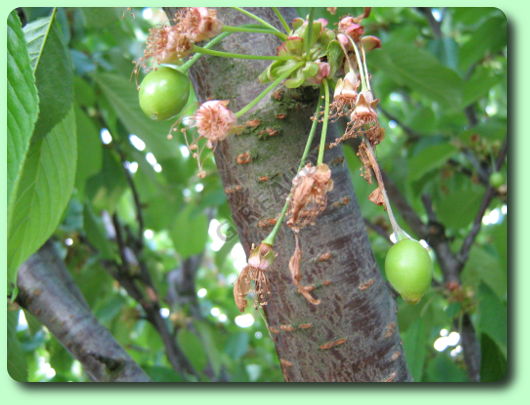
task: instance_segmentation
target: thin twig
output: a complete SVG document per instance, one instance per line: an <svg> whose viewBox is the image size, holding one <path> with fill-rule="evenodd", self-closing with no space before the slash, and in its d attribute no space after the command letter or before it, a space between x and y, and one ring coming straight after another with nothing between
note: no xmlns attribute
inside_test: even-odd
<svg viewBox="0 0 530 405"><path fill-rule="evenodd" d="M151 279L144 262L140 259L138 264L142 273L142 279L147 288L151 288L152 294L145 295L134 282L131 278L131 273L125 252L126 246L123 238L121 226L118 217L114 213L112 220L116 235L116 241L118 245L122 263L119 267L119 271L113 275L127 291L129 295L137 301L142 307L146 314L147 319L155 328L158 332L164 344L167 357L175 371L181 373L183 372L199 378L198 374L193 368L191 364L176 343L169 330L168 325L160 313L160 304L158 300L158 295L152 284Z"/></svg>
<svg viewBox="0 0 530 405"><path fill-rule="evenodd" d="M377 233L377 234L381 236L390 244L392 244L392 242L386 229L385 229L381 226L375 223L370 221L365 218L364 221L366 226L370 229Z"/></svg>
<svg viewBox="0 0 530 405"><path fill-rule="evenodd" d="M437 21L434 17L432 13L432 8L428 7L417 7L417 10L425 16L428 21L430 25L434 35L438 38L442 37L441 25L442 21Z"/></svg>
<svg viewBox="0 0 530 405"><path fill-rule="evenodd" d="M466 237L457 256L460 265L459 272L463 269L464 265L468 258L472 246L481 228L482 220L486 210L490 204L495 195L495 191L494 188L488 185L482 201L474 220L470 231ZM503 145L495 162L494 170L498 170L502 165L507 153L507 141L505 140Z"/></svg>
<svg viewBox="0 0 530 405"><path fill-rule="evenodd" d="M408 126L404 123L398 118L397 117L386 110L380 107L379 108L380 110L387 119L393 121L404 130L404 131L407 135L410 141L415 141L419 140L422 136L420 133Z"/></svg>
<svg viewBox="0 0 530 405"><path fill-rule="evenodd" d="M128 169L125 165L126 161L126 157L123 151L115 144L115 149L116 149L120 158L122 168L128 184L133 196L134 206L135 204L136 219L138 223L138 234L136 242L138 243L138 248L140 251L143 247L144 220L143 218L142 207L139 194L134 182L131 174Z"/></svg>

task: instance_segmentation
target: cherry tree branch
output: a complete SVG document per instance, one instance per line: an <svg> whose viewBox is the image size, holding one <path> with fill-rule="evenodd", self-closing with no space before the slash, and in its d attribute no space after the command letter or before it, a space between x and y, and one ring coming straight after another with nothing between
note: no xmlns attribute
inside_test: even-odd
<svg viewBox="0 0 530 405"><path fill-rule="evenodd" d="M41 249L30 257L20 268L17 284L20 291L17 301L50 330L61 343L76 359L80 361L91 380L95 381L116 382L148 382L149 378L139 366L115 340L108 330L100 324L91 312L85 300L50 242L47 242Z"/></svg>
<svg viewBox="0 0 530 405"><path fill-rule="evenodd" d="M470 231L466 237L457 256L460 265L459 272L463 269L464 265L468 258L470 250L481 228L482 223L482 219L486 211L495 195L495 189L488 184L486 191L474 220ZM497 158L493 170L499 170L505 160L507 152L507 141L505 140Z"/></svg>
<svg viewBox="0 0 530 405"><path fill-rule="evenodd" d="M146 319L153 325L158 332L163 342L167 357L174 370L179 373L186 373L194 376L198 378L198 374L193 368L191 364L176 342L170 331L167 323L160 313L161 305L160 307L159 296L155 289L146 266L140 256L135 253L130 259L126 253L128 248L125 243L122 232L122 227L116 214L112 215L112 221L120 254L121 261L118 265L118 271L112 274L126 290L130 296L140 304L146 315ZM135 272L131 265L132 257L139 268L141 274L140 278L143 284L144 290L143 292L135 282Z"/></svg>

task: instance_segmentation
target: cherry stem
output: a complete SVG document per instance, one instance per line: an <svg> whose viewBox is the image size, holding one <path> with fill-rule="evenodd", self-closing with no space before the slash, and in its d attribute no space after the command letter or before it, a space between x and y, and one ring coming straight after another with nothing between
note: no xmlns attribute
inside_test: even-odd
<svg viewBox="0 0 530 405"><path fill-rule="evenodd" d="M370 156L370 164L376 167L372 167L374 172L380 189L383 197L384 203L387 213L390 222L394 233L396 237L397 241L407 238L406 234L398 224L394 216L387 193L384 184L380 169L375 156L375 153L369 141L363 136L363 141L365 145Z"/></svg>
<svg viewBox="0 0 530 405"><path fill-rule="evenodd" d="M354 72L355 71L353 67L347 51L341 41L338 41L339 44L345 56L345 58L347 62L348 66L350 70L350 71Z"/></svg>
<svg viewBox="0 0 530 405"><path fill-rule="evenodd" d="M297 64L290 70L281 75L266 88L253 100L246 105L242 109L235 113L235 115L238 119L240 117L250 110L270 92L276 88L282 81L288 77L295 71L301 67L305 62L301 62Z"/></svg>
<svg viewBox="0 0 530 405"><path fill-rule="evenodd" d="M272 7L272 9L275 14L279 20L286 32L289 33L291 29L290 28L288 24L280 12L277 7Z"/></svg>
<svg viewBox="0 0 530 405"><path fill-rule="evenodd" d="M232 7L232 8L253 19L257 21L264 26L272 30L274 35L278 37L283 40L287 40L287 35L278 30L278 29L269 23L259 17L248 11L238 7Z"/></svg>
<svg viewBox="0 0 530 405"><path fill-rule="evenodd" d="M223 32L235 33L240 32L260 33L269 34L274 34L274 33L271 29L267 28L259 28L254 25L248 24L250 25L232 26L223 26L222 29Z"/></svg>
<svg viewBox="0 0 530 405"><path fill-rule="evenodd" d="M361 42L361 49L362 61L364 70L366 77L366 82L368 90L371 91L371 88L370 83L368 70L366 62L366 56L364 47Z"/></svg>
<svg viewBox="0 0 530 405"><path fill-rule="evenodd" d="M298 168L297 173L303 168L311 147L318 123L318 116L320 111L321 101L321 94L319 96L316 108L313 121L306 143L303 154L300 161ZM262 243L266 243L273 247L276 235L282 224L285 218L290 200L291 192L287 197L279 217L274 227L269 234L263 241Z"/></svg>
<svg viewBox="0 0 530 405"><path fill-rule="evenodd" d="M209 55L227 58L243 59L262 60L287 60L291 58L290 56L282 56L256 55L240 54L228 52L219 51L201 47L194 45L192 49L193 52Z"/></svg>
<svg viewBox="0 0 530 405"><path fill-rule="evenodd" d="M363 67L364 66L361 60L361 56L357 46L356 44L351 37L347 36L349 40L353 47L356 58L359 71L361 78L361 84L362 88L361 91L364 91L369 90L369 86L366 83L367 79Z"/></svg>
<svg viewBox="0 0 530 405"><path fill-rule="evenodd" d="M202 55L201 53L197 53L182 65L178 67L179 70L185 73L191 68L193 64L197 62L198 60ZM230 35L230 32L223 32L215 37L207 43L201 48L206 49L208 49L214 46L220 42L226 37Z"/></svg>
<svg viewBox="0 0 530 405"><path fill-rule="evenodd" d="M325 145L327 134L329 115L330 100L329 93L329 87L327 79L324 79L323 81L325 102L321 136L318 154L317 161L317 165L323 164Z"/></svg>

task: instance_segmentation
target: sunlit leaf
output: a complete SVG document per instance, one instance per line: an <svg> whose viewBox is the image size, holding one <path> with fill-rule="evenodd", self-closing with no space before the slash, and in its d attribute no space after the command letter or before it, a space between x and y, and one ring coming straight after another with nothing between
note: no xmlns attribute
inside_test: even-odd
<svg viewBox="0 0 530 405"><path fill-rule="evenodd" d="M70 109L73 98L73 82L72 65L69 53L64 44L55 18L56 14L54 10L49 17L42 18L25 25L24 31L33 70L35 75L39 98L39 116L34 131L36 136L44 136L58 123L64 118Z"/></svg>
<svg viewBox="0 0 530 405"><path fill-rule="evenodd" d="M57 226L70 197L74 183L77 159L77 140L74 113L71 109L69 114L45 137L32 142L29 149L18 188L11 221L8 230L8 281L14 284L18 267L47 240Z"/></svg>
<svg viewBox="0 0 530 405"><path fill-rule="evenodd" d="M21 28L20 22L15 11L8 16L7 37L7 188L8 222L10 221L10 215L12 210L13 200L21 174L24 162L29 146L34 126L38 113L38 98L26 45Z"/></svg>
<svg viewBox="0 0 530 405"><path fill-rule="evenodd" d="M446 143L442 143L425 148L415 155L410 158L409 163L409 176L410 180L417 180L419 179L428 172L439 167L447 161L449 157L456 153L457 149L453 145Z"/></svg>
<svg viewBox="0 0 530 405"><path fill-rule="evenodd" d="M433 100L438 102L447 107L456 108L462 101L462 81L454 71L440 64L436 58L428 52L409 43L399 41L389 41L370 55L371 62L375 67L373 74L383 74L393 79L396 84L405 86L410 90L420 93Z"/></svg>
<svg viewBox="0 0 530 405"><path fill-rule="evenodd" d="M427 350L426 343L426 335L423 322L421 318L419 318L409 327L403 340L403 344L409 370L414 380L418 382L422 380L423 368L424 362Z"/></svg>
<svg viewBox="0 0 530 405"><path fill-rule="evenodd" d="M199 213L193 212L193 207L189 204L177 215L169 232L176 251L184 258L186 258L201 252L204 248L207 240L208 222L207 216L203 213Z"/></svg>

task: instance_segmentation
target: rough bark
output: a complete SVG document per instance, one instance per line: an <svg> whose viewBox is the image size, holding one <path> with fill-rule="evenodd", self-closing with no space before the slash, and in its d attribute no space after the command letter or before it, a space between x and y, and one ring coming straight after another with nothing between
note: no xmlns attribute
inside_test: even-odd
<svg viewBox="0 0 530 405"><path fill-rule="evenodd" d="M144 372L115 340L108 330L98 323L62 261L58 256L51 244L47 243L36 253L29 258L21 267L18 274L18 285L19 291L18 302L35 316L63 345L83 366L91 380L103 382L148 382L149 378Z"/></svg>
<svg viewBox="0 0 530 405"><path fill-rule="evenodd" d="M319 306L311 304L295 291L288 268L288 261L294 250L294 236L287 226L280 229L275 246L278 256L270 275L272 294L264 309L286 381L325 382L378 381L405 381L409 379L397 325L395 304L374 260L364 225L340 147L326 152L325 160L332 168L335 187L329 196L328 208L313 225L300 232L303 253L302 268L302 283L318 285L313 295L322 301ZM258 243L271 231L259 221L276 217L281 210L300 159L309 129L311 116L316 102L317 91L289 91L279 100L267 97L240 122L256 117L262 124L247 134L232 137L216 146L215 157L242 244L247 254L253 243ZM268 64L262 61L240 61L203 57L190 72L199 98L231 99L230 108L236 111L255 97L264 86L258 83L257 76ZM218 48L232 52L254 54L274 54L279 42L273 35L253 34L232 34ZM230 9L219 9L219 15L224 24L235 25L253 23L250 19ZM256 8L250 10L269 21L278 21L270 9ZM249 164L236 164L236 156L249 151L253 158ZM266 128L278 129L278 135L271 137L262 136ZM293 17L292 10L283 9L288 20ZM329 253L329 260L318 260L324 253ZM269 181L258 181L259 176L269 176ZM299 328L299 324L310 324L310 328ZM280 120L277 114L287 114Z"/></svg>

